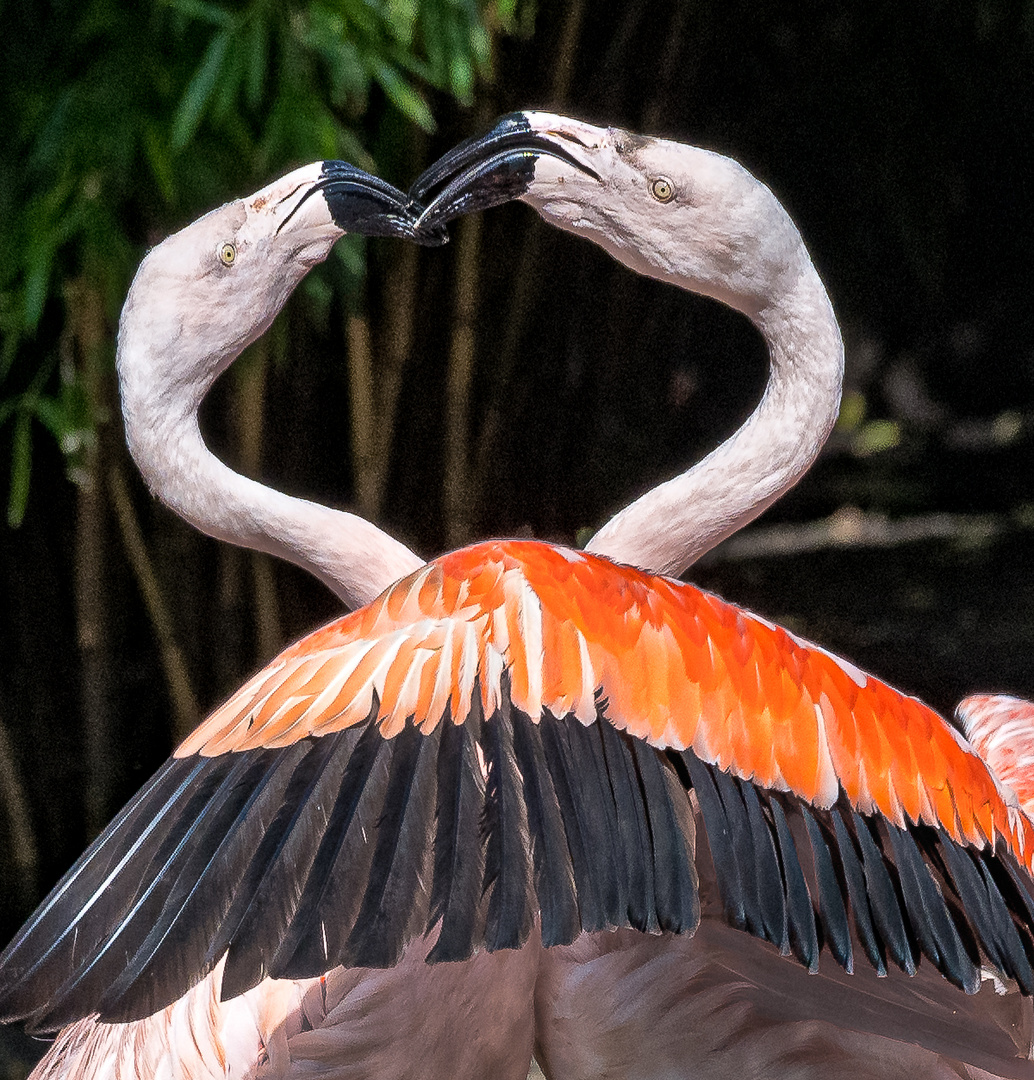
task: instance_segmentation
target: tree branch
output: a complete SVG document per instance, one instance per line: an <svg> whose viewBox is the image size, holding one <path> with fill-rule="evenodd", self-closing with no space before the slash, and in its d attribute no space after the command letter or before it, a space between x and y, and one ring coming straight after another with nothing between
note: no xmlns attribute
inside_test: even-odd
<svg viewBox="0 0 1034 1080"><path fill-rule="evenodd" d="M957 540L979 547L1012 527L1030 527L1000 515L973 515L937 513L894 519L848 506L841 508L826 518L807 523L753 527L733 536L700 558L696 566L708 566L720 563L789 556L836 548L847 549L889 548L931 540Z"/></svg>

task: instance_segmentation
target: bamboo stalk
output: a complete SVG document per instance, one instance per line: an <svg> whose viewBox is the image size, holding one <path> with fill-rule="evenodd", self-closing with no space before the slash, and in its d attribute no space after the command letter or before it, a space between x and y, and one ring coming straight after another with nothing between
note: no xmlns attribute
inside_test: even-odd
<svg viewBox="0 0 1034 1080"><path fill-rule="evenodd" d="M494 392L477 433L469 476L469 502L475 512L483 506L484 494L493 462L493 454L501 436L504 417L514 415L514 401L511 386L520 346L527 324L526 315L533 307L540 277L533 272L539 256L542 224L534 217L525 230L513 280L509 317L505 322L506 330L495 364ZM547 99L551 108L562 111L570 90L581 30L586 9L585 0L573 0L568 5L558 40Z"/></svg>
<svg viewBox="0 0 1034 1080"><path fill-rule="evenodd" d="M346 335L348 346L348 366L350 391L352 451L355 475L355 492L357 508L361 515L372 521L378 515L377 494L374 478L377 454L376 429L376 406L374 386L372 345L369 321L367 315L352 312L347 316Z"/></svg>
<svg viewBox="0 0 1034 1080"><path fill-rule="evenodd" d="M578 43L586 5L584 0L570 0L558 43L549 96L553 108L560 108L566 102L574 72L574 65L578 50Z"/></svg>
<svg viewBox="0 0 1034 1080"><path fill-rule="evenodd" d="M478 261L481 235L481 216L474 215L463 218L457 231L457 264L453 324L447 363L445 418L445 465L443 483L443 505L447 547L457 547L470 540L474 510L470 480L470 414L475 354L475 329L480 272Z"/></svg>
<svg viewBox="0 0 1034 1080"><path fill-rule="evenodd" d="M414 245L407 245L398 249L391 276L391 285L385 292L383 323L387 330L379 336L377 374L374 386L376 415L373 435L374 443L373 456L367 463L371 493L371 518L376 521L383 512L398 417L398 407L406 369L412 352L417 308L417 276L420 249Z"/></svg>
<svg viewBox="0 0 1034 1080"><path fill-rule="evenodd" d="M86 764L85 813L87 830L92 836L106 823L113 780L115 756L111 748L109 685L108 615L105 590L106 548L106 518L102 497L102 439L106 411L103 400L101 358L109 342L102 298L96 287L82 277L67 282L64 292L68 317L60 348L67 353L63 362L76 365L95 433L84 445L77 461L74 566L75 625L80 664L80 688L83 716L84 755Z"/></svg>
<svg viewBox="0 0 1034 1080"><path fill-rule="evenodd" d="M10 841L9 856L14 868L15 886L22 902L28 907L36 898L38 863L38 849L35 841L28 801L15 760L12 744L5 724L0 720L0 803L6 812L9 823L9 835Z"/></svg>
<svg viewBox="0 0 1034 1080"><path fill-rule="evenodd" d="M107 471L107 485L125 549L158 642L163 671L173 708L175 738L177 742L188 734L198 720L199 710L183 654L176 640L172 619L164 599L146 547L129 492L124 471L117 460L109 463Z"/></svg>
<svg viewBox="0 0 1034 1080"><path fill-rule="evenodd" d="M264 429L264 410L270 342L274 340L279 348L283 348L283 335L269 334L257 341L251 348L245 363L235 365L238 407L234 414L238 419L237 430L241 467L245 475L254 477L260 475ZM255 616L256 645L260 659L264 660L278 653L283 641L272 559L263 552L250 552L250 563L253 585L253 608Z"/></svg>
<svg viewBox="0 0 1034 1080"><path fill-rule="evenodd" d="M655 81L655 92L644 110L643 117L643 130L649 134L660 127L669 98L672 85L676 78L685 78L685 66L682 47L686 37L686 28L691 10L691 6L687 4L675 4L668 31L663 39L665 43L661 53L661 59Z"/></svg>

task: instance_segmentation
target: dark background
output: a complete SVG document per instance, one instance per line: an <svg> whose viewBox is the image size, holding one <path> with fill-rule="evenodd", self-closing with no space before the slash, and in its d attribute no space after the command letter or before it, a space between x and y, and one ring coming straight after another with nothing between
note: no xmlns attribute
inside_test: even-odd
<svg viewBox="0 0 1034 1080"><path fill-rule="evenodd" d="M773 188L796 219L836 305L847 345L847 396L843 421L811 474L743 537L690 571L692 580L822 643L948 713L962 694L986 689L1034 696L1034 480L1034 308L1031 298L1034 6L1029 3L795 4L638 0L614 6L567 0L520 11L509 32L493 29L494 68L464 106L444 92L425 90L439 129L430 137L395 117L375 87L355 122L385 177L405 187L436 155L513 108L538 107L703 145L737 158ZM694 461L731 433L755 406L767 375L761 342L747 321L715 304L633 276L589 244L545 227L528 207L494 209L464 241L417 255L415 279L405 278L403 244L371 243L366 285L331 270L286 312L271 355L245 362L263 375L257 397L232 373L205 404L205 428L223 456L289 491L347 507L357 497L345 323L357 311L368 313L376 356L391 345L400 303L415 314L377 514L381 523L428 557L465 539L523 534L573 543L641 491ZM337 612L333 598L294 568L266 565L196 535L151 501L127 463L124 474L168 622L161 631L143 601L109 483L87 488L53 438L33 439L32 478L22 524L0 530L0 714L5 802L0 808L0 939L6 940L101 825L167 755L185 715L171 704L168 641L173 640L202 715L285 642ZM127 201L131 264L148 243L209 206L159 212L143 198ZM123 455L109 356L98 375L98 447L109 464ZM60 346L69 310L54 305L36 333L41 349ZM454 330L468 308L474 320L474 352L467 365ZM14 452L10 426L0 428L0 462ZM240 428L259 416L257 452ZM115 312L103 311L103 332L111 338Z"/></svg>

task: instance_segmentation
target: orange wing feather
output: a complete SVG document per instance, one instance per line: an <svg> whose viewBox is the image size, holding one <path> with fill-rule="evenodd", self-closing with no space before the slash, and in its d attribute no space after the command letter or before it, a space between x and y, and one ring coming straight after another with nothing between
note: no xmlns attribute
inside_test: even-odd
<svg viewBox="0 0 1034 1080"><path fill-rule="evenodd" d="M308 978L337 965L392 965L413 937L439 927L434 962L469 958L476 950L519 947L537 919L544 945L570 944L580 932L621 926L692 934L700 920L693 811L699 811L726 919L817 971L823 941L842 968L853 970L852 928L872 967L885 974L887 958L911 974L922 955L967 993L980 987L982 962L1034 994L1034 898L1029 877L1034 825L968 744L936 713L821 649L693 587L564 549L531 542L493 542L447 555L394 585L375 602L315 632L282 653L200 726L77 862L0 957L0 1017L21 1018L46 1031L93 1013L112 1023L145 1016L177 999L225 956L222 991L232 997L266 978Z"/></svg>
<svg viewBox="0 0 1034 1080"><path fill-rule="evenodd" d="M527 540L483 543L445 556L396 584L375 602L322 628L290 647L203 723L175 752L180 757L284 745L307 735L334 732L366 720L376 694L382 734L390 738L410 717L428 731L441 721L448 703L451 722L464 723L475 691L489 716L503 693L501 679L508 670L511 702L534 719L545 709L558 718L572 713L587 724L596 717L594 696L606 701L606 715L615 726L662 748L691 749L702 759L769 789L791 792L820 808L830 808L842 792L859 812L878 812L898 826L921 823L941 828L957 842L982 847L1002 840L1028 870L1034 855L1032 824L1006 798L980 758L938 714L853 665L693 586L614 564L605 559Z"/></svg>

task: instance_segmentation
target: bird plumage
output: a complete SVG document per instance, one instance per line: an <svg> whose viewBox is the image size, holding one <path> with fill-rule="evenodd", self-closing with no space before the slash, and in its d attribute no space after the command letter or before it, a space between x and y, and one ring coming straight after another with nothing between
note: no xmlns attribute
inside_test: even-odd
<svg viewBox="0 0 1034 1080"><path fill-rule="evenodd" d="M882 973L888 960L912 974L923 956L968 993L977 990L984 964L1031 991L1033 825L1004 795L980 758L934 711L825 652L695 587L573 551L528 541L496 541L443 556L393 586L374 603L337 620L285 650L196 730L65 879L3 956L0 1009L48 1031L96 1012L107 1022L139 1019L173 1003L224 960L222 995L244 994L267 977L307 980L338 966L391 967L411 942L438 928L432 960L445 962L524 945L538 919L545 945L569 945L580 932L616 928L689 932L699 923L693 813L700 811L726 919L817 971L822 943L845 969L866 961Z"/></svg>
<svg viewBox="0 0 1034 1080"><path fill-rule="evenodd" d="M1026 814L1034 818L1034 703L1010 695L994 694L982 694L966 697L956 706L956 716L968 740L987 762L1001 782L1014 792Z"/></svg>
<svg viewBox="0 0 1034 1080"><path fill-rule="evenodd" d="M212 379L266 323L307 268L340 236L331 183L314 166L202 221L150 258L124 319L120 361L131 445L155 491L202 528L293 558L363 607L288 648L202 725L69 872L0 959L0 1012L60 1033L38 1076L523 1076L534 1045L549 1075L713 1076L749 1069L816 1076L845 1054L871 1075L1030 1075L1030 1004L979 987L1033 989L1032 823L975 752L933 711L823 650L691 586L599 557L603 553L674 571L766 506L808 466L834 418L843 353L832 310L795 228L769 191L733 163L705 151L530 113L490 137L490 159L433 169L431 217L350 172L386 219L358 215L365 229L413 236L453 212L523 194L556 223L596 239L634 269L725 299L756 321L781 374L733 447L637 503L596 536L596 555L528 542L492 541L426 564L374 529L227 477L201 445L193 412ZM225 284L208 240L241 225L264 261L230 260L258 301L242 326L231 293L212 321L184 319L169 341L146 299L177 266L177 242ZM804 399L792 399L796 362L810 369ZM897 965L916 979L873 983ZM883 1039L867 1059L857 1031ZM221 340L199 350L197 334L211 330ZM734 457L738 484L719 483ZM635 236L645 204L651 228ZM767 430L779 444L765 459Z"/></svg>

